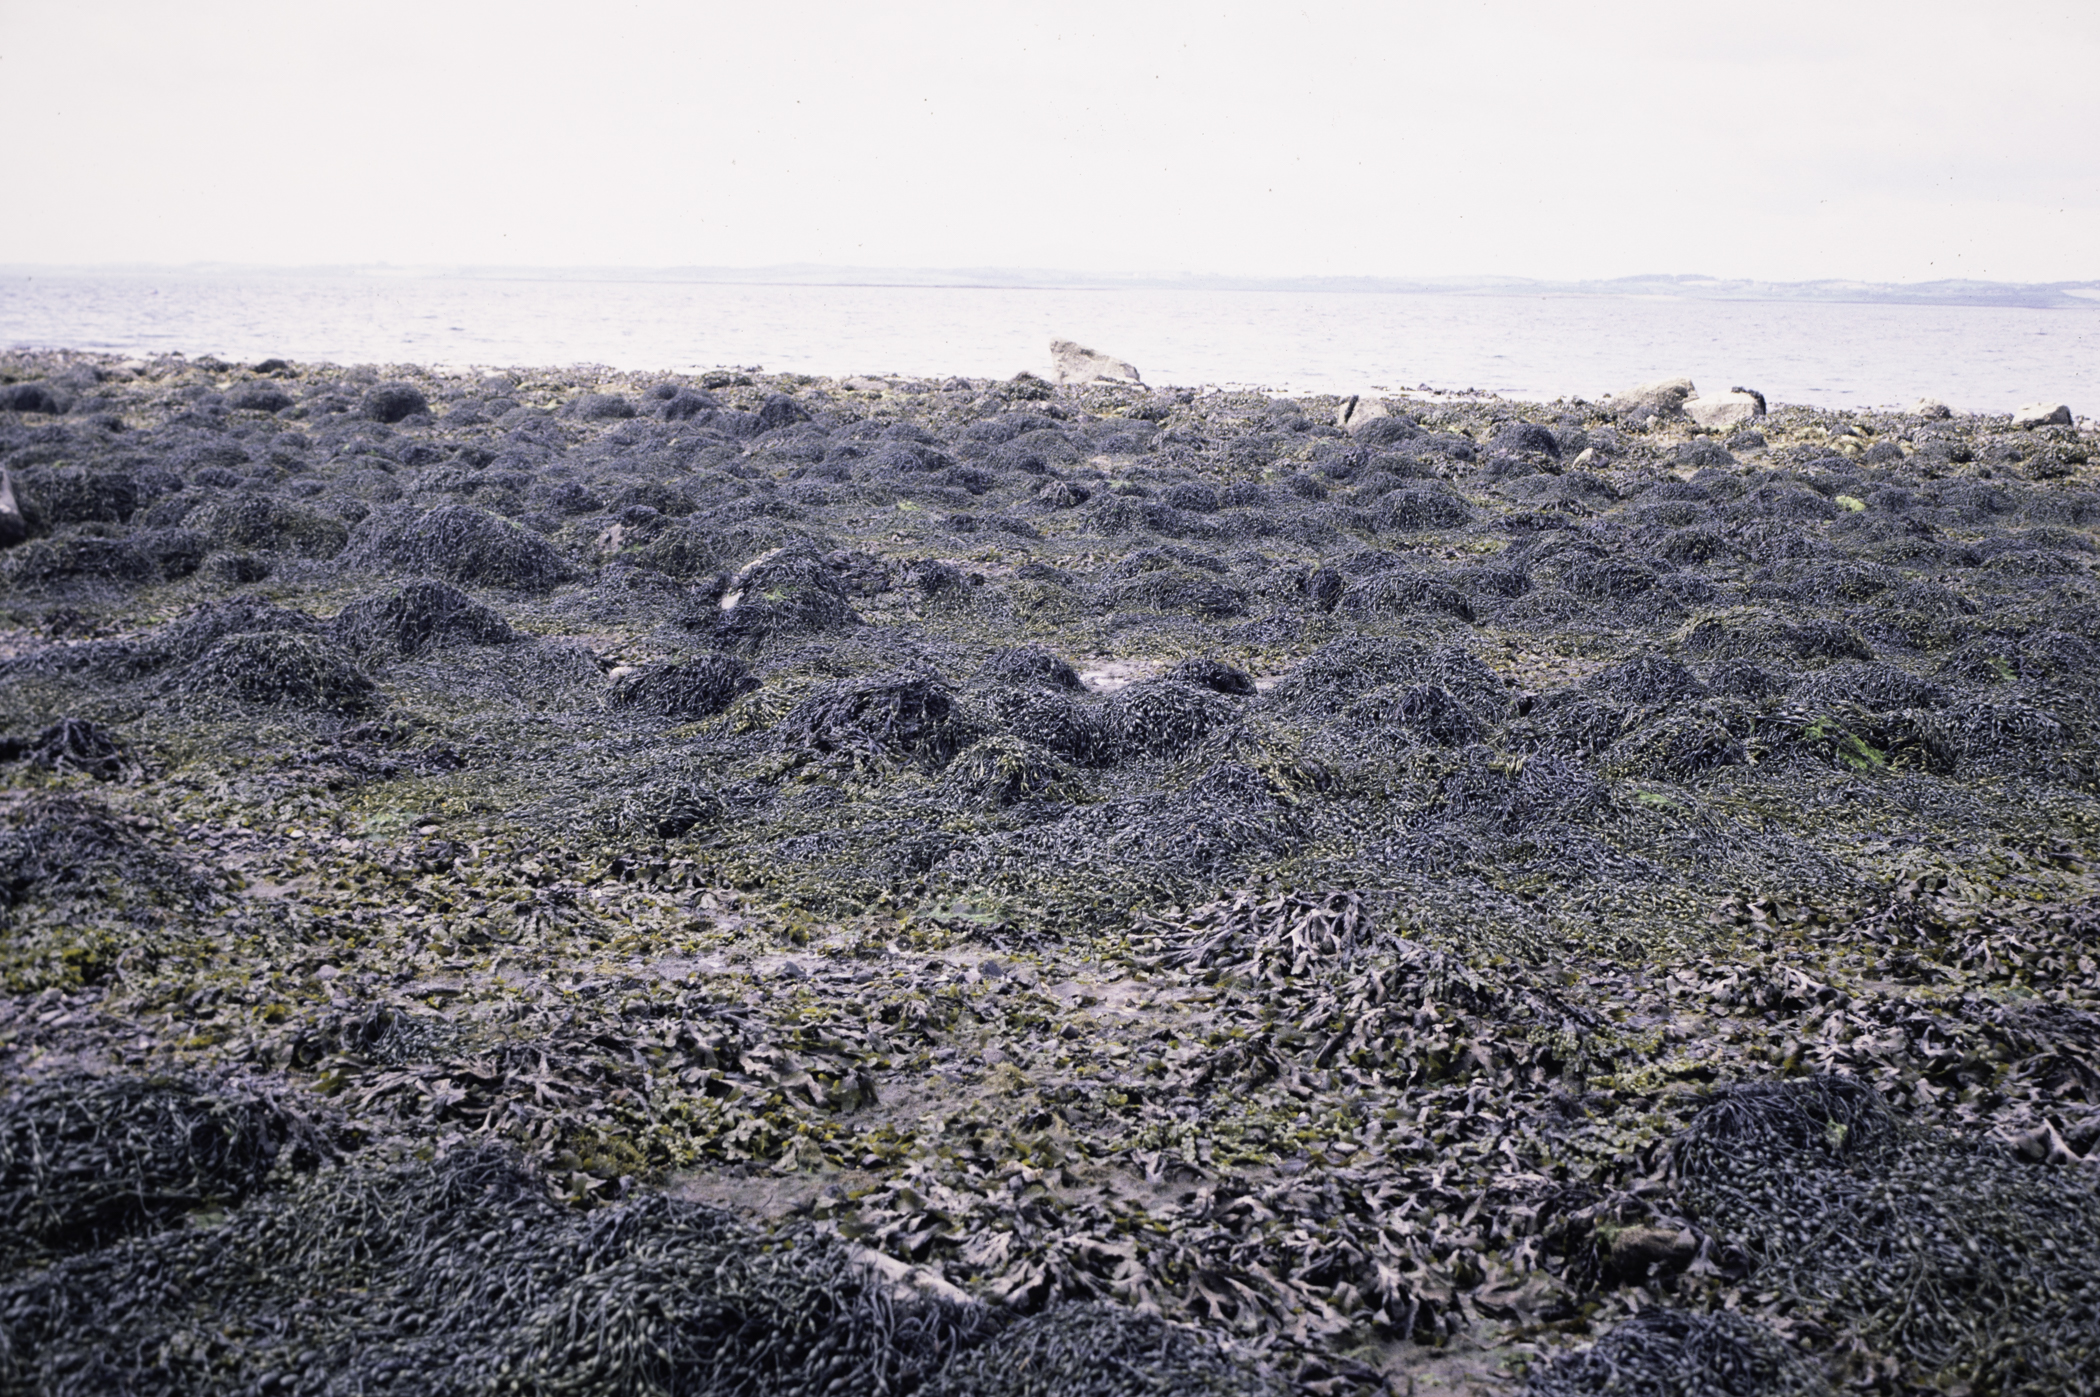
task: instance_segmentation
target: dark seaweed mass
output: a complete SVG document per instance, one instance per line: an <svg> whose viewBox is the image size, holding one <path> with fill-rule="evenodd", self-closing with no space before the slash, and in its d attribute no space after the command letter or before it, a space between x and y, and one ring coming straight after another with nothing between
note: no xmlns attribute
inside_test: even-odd
<svg viewBox="0 0 2100 1397"><path fill-rule="evenodd" d="M1464 1387L1541 1393L2084 1392L2100 1369L2100 802L2100 483L2087 430L1784 407L1734 436L1588 402L1411 397L1349 436L1329 399L1011 381L819 380L787 375L464 374L49 354L0 359L0 804L0 1392L1357 1393Z"/></svg>

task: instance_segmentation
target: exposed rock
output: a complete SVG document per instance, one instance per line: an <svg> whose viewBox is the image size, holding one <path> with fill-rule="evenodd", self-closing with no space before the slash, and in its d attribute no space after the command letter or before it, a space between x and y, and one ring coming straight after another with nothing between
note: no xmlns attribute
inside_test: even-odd
<svg viewBox="0 0 2100 1397"><path fill-rule="evenodd" d="M20 542L28 536L27 523L15 493L11 475L5 468L0 468L0 547L8 547Z"/></svg>
<svg viewBox="0 0 2100 1397"><path fill-rule="evenodd" d="M2013 414L2011 425L2016 429L2031 429L2042 426L2056 425L2069 426L2075 422L2070 408L2063 404L2032 403L2021 407Z"/></svg>
<svg viewBox="0 0 2100 1397"><path fill-rule="evenodd" d="M1697 425L1710 430L1733 428L1765 414L1765 406L1761 397L1744 390L1732 390L1727 393L1706 397L1694 396L1682 403L1682 409Z"/></svg>
<svg viewBox="0 0 2100 1397"><path fill-rule="evenodd" d="M1380 400L1352 395L1343 401L1337 413L1335 425L1354 434L1370 421L1389 416L1389 409Z"/></svg>
<svg viewBox="0 0 2100 1397"><path fill-rule="evenodd" d="M1620 1231L1610 1240L1609 1255L1610 1266L1618 1275L1645 1280L1656 1265L1671 1271L1681 1269L1691 1261L1697 1250L1696 1242L1688 1231L1650 1226L1633 1226Z"/></svg>
<svg viewBox="0 0 2100 1397"><path fill-rule="evenodd" d="M1951 418L1953 414L1950 406L1941 400L1929 397L1921 397L1910 410L1911 415L1930 420L1941 420Z"/></svg>
<svg viewBox="0 0 2100 1397"><path fill-rule="evenodd" d="M1140 379L1139 371L1131 364L1062 339L1053 339L1051 345L1057 383L1076 385L1097 382L1115 382L1138 383Z"/></svg>
<svg viewBox="0 0 2100 1397"><path fill-rule="evenodd" d="M1606 405L1618 412L1635 414L1646 413L1667 417L1682 411L1687 400L1697 394L1693 381L1684 376L1639 385L1607 396Z"/></svg>

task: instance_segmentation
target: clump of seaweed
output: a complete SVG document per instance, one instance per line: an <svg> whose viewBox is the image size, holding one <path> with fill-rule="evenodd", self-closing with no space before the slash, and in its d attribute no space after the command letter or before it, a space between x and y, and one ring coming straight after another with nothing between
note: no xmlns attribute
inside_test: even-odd
<svg viewBox="0 0 2100 1397"><path fill-rule="evenodd" d="M672 661L640 667L616 679L607 700L613 707L654 716L686 720L711 717L727 709L736 699L760 686L742 661L729 655L706 655L685 661Z"/></svg>
<svg viewBox="0 0 2100 1397"><path fill-rule="evenodd" d="M1113 751L1127 758L1172 757L1186 754L1218 730L1239 721L1239 712L1230 699L1212 689L1174 679L1143 680L1113 694L1105 707L1103 719Z"/></svg>
<svg viewBox="0 0 2100 1397"><path fill-rule="evenodd" d="M1698 1313L1672 1309L1650 1309L1621 1324L1589 1349L1557 1359L1534 1372L1523 1387L1527 1397L1768 1397L1814 1397L1831 1391L1823 1376L1768 1329L1744 1317L1726 1312Z"/></svg>
<svg viewBox="0 0 2100 1397"><path fill-rule="evenodd" d="M229 704L327 712L346 715L361 713L378 704L379 692L371 680L318 637L283 631L231 635L215 642L194 660L167 675L157 690L161 700L188 710Z"/></svg>
<svg viewBox="0 0 2100 1397"><path fill-rule="evenodd" d="M1006 647L993 653L979 668L975 677L980 680L1002 685L1042 687L1076 693L1082 689L1081 680L1069 662L1053 652L1038 646Z"/></svg>
<svg viewBox="0 0 2100 1397"><path fill-rule="evenodd" d="M854 765L906 760L932 770L941 766L974 736L971 721L959 705L954 689L938 672L921 667L835 682L821 688L788 710L775 731L786 749L816 757L839 757Z"/></svg>
<svg viewBox="0 0 2100 1397"><path fill-rule="evenodd" d="M922 1293L836 1240L808 1232L763 1240L721 1210L659 1196L585 1215L559 1208L512 1154L488 1147L455 1150L434 1162L325 1171L255 1200L214 1228L170 1233L69 1260L0 1285L11 1341L0 1352L0 1377L11 1387L63 1393L122 1390L333 1392L412 1385L430 1393L599 1391L685 1393L873 1394L915 1388L998 1327L984 1306ZM278 1285L329 1303L279 1306ZM1009 1364L988 1356L993 1374Z"/></svg>
<svg viewBox="0 0 2100 1397"><path fill-rule="evenodd" d="M359 599L344 607L329 625L330 632L357 652L383 658L412 658L440 645L507 645L523 639L495 610L475 601L448 583L423 578L388 593Z"/></svg>
<svg viewBox="0 0 2100 1397"><path fill-rule="evenodd" d="M1065 768L1048 753L1024 740L1007 736L995 736L978 741L956 755L944 771L941 784L948 797L964 805L1001 808L1046 795L1066 776Z"/></svg>
<svg viewBox="0 0 2100 1397"><path fill-rule="evenodd" d="M487 512L467 505L447 504L422 512L376 514L356 527L336 561L343 567L420 574L464 586L479 586L526 592L544 592L573 576L570 566L545 538Z"/></svg>
<svg viewBox="0 0 2100 1397"><path fill-rule="evenodd" d="M924 1389L928 1397L1049 1397L1082 1392L1103 1397L1149 1397L1165 1393L1206 1394L1210 1397L1267 1397L1287 1390L1282 1382L1210 1337L1112 1304L1074 1303L1056 1306L1004 1329L985 1344L950 1361Z"/></svg>
<svg viewBox="0 0 2100 1397"><path fill-rule="evenodd" d="M29 1261L106 1247L118 1239L178 1223L190 1211L234 1205L259 1189L280 1162L310 1169L329 1149L311 1121L290 1111L275 1096L234 1084L210 1084L191 1078L147 1078L74 1073L21 1085L0 1100L0 1265L17 1270Z"/></svg>
<svg viewBox="0 0 2100 1397"><path fill-rule="evenodd" d="M1818 1076L1795 1082L1745 1084L1724 1091L1696 1117L1674 1150L1679 1183L1688 1210L1746 1259L1755 1279L1823 1312L1829 1325L1877 1349L1900 1353L1922 1370L1988 1390L2032 1394L2072 1390L2095 1357L2092 1298L2100 1289L2100 1201L2082 1170L2028 1160L1975 1131L1905 1128L1872 1085L1845 1076ZM2014 1341L2017 1331L2047 1338L2041 1343Z"/></svg>
<svg viewBox="0 0 2100 1397"><path fill-rule="evenodd" d="M703 620L720 644L732 649L758 649L774 636L833 631L852 626L858 621L838 573L828 565L822 552L812 545L790 544L769 551L741 567L722 584L718 602L687 623L698 627Z"/></svg>
<svg viewBox="0 0 2100 1397"><path fill-rule="evenodd" d="M26 761L45 770L62 773L75 772L103 781L120 781L136 778L141 768L109 731L90 721L68 717L50 725L32 737L0 737L0 761Z"/></svg>

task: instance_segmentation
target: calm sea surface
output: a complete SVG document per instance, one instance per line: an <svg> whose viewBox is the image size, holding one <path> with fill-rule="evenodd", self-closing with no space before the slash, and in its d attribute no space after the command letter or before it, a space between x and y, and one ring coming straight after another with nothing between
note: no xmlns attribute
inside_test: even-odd
<svg viewBox="0 0 2100 1397"><path fill-rule="evenodd" d="M1779 401L1846 407L1904 404L1929 394L1966 411L2005 411L2032 400L2067 401L2077 413L2100 416L2100 311L1724 302L1642 298L1143 290L1015 290L359 276L0 274L0 345L314 361L499 366L591 363L645 370L733 364L821 374L880 373L990 377L1047 368L1049 338L1068 337L1131 361L1155 385L1256 385L1293 393L1467 387L1519 397L1595 396L1639 381L1686 373L1706 392L1745 384Z"/></svg>

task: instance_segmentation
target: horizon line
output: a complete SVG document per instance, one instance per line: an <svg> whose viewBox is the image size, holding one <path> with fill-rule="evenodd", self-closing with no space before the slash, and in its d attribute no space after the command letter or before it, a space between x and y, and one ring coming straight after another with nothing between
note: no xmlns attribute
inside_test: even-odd
<svg viewBox="0 0 2100 1397"><path fill-rule="evenodd" d="M2100 308L2100 279L2018 282L1963 278L1892 282L1840 277L1787 280L1692 273L1638 273L1614 277L1548 278L1486 273L1412 277L1371 274L1263 275L1202 272L1099 272L1023 267L906 268L796 262L751 266L602 264L346 263L134 262L91 263L0 262L0 276L186 275L327 276L439 280L625 281L764 286L824 286L875 289L1033 290L1184 290L1378 294L1631 296L1696 300L1984 306L2037 309Z"/></svg>

